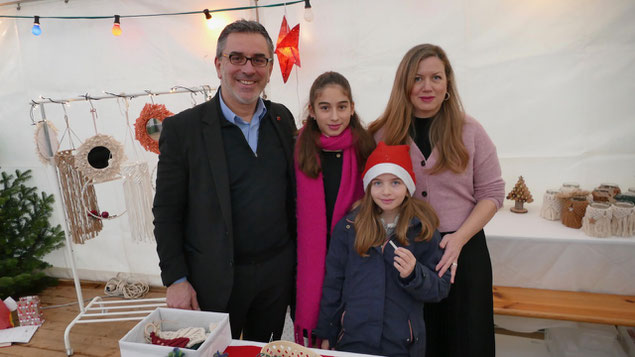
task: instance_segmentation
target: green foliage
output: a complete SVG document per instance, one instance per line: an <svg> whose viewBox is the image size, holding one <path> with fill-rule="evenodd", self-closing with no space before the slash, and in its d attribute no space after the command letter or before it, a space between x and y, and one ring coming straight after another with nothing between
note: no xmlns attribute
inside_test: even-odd
<svg viewBox="0 0 635 357"><path fill-rule="evenodd" d="M42 260L45 255L56 249L62 247L65 237L60 225L52 227L49 221L53 211L54 197L43 192L38 194L36 187L29 187L25 184L31 177L30 170L23 172L16 170L15 176L2 172L0 182L0 299L10 295L15 298L26 295L35 294L47 287L56 283L56 279L46 276L42 271L51 265Z"/></svg>

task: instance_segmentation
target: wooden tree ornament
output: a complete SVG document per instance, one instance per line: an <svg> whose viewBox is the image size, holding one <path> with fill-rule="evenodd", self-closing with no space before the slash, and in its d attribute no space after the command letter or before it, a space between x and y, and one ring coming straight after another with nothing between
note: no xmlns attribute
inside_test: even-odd
<svg viewBox="0 0 635 357"><path fill-rule="evenodd" d="M506 198L515 201L515 206L510 209L513 213L525 213L529 211L523 207L524 202L529 203L533 202L533 198L529 190L526 185L524 180L522 176L520 176L516 184L512 190L507 196Z"/></svg>

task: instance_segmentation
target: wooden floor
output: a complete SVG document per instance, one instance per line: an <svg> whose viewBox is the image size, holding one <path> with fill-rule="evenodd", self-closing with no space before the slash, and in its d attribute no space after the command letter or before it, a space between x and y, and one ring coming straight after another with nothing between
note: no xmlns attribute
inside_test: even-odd
<svg viewBox="0 0 635 357"><path fill-rule="evenodd" d="M43 310L45 321L28 344L15 344L10 347L0 348L0 356L43 357L61 357L66 356L63 336L66 328L79 312L73 281L61 281L59 286L50 288L39 294L43 307L71 303L75 305L47 309ZM118 342L137 322L133 321L124 321L122 322L114 322L83 324L77 324L71 329L70 336L71 346L74 352L73 356L79 357L92 356L120 356ZM99 296L104 296L104 283L88 282L82 282L82 288L84 299ZM152 288L146 297L165 297L165 288Z"/></svg>

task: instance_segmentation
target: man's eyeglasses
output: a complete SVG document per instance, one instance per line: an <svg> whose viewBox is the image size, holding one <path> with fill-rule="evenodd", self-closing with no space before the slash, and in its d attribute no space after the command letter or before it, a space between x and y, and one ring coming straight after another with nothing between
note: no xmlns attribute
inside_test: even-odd
<svg viewBox="0 0 635 357"><path fill-rule="evenodd" d="M234 65L241 66L246 64L248 60L251 61L252 66L257 67L263 67L268 66L266 65L274 59L268 58L263 55L259 55L252 57L248 57L242 54L235 53L227 54L223 54L221 55L229 59L230 63Z"/></svg>

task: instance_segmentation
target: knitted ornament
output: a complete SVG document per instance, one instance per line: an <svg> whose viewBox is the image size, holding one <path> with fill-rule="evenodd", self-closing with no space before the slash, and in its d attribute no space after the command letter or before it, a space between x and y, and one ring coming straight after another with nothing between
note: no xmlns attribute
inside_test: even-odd
<svg viewBox="0 0 635 357"><path fill-rule="evenodd" d="M364 190L366 191L371 181L380 175L388 173L396 176L403 181L412 196L415 192L415 177L409 152L409 145L386 145L382 140L368 158L364 171L362 175L363 179Z"/></svg>
<svg viewBox="0 0 635 357"><path fill-rule="evenodd" d="M630 202L621 202L617 201L611 208L612 214L611 229L611 233L616 236L623 237L629 237L635 235L635 205Z"/></svg>
<svg viewBox="0 0 635 357"><path fill-rule="evenodd" d="M611 236L611 223L612 213L609 204L599 203L594 202L587 206L585 214L582 221L582 229L588 236L604 238Z"/></svg>
<svg viewBox="0 0 635 357"><path fill-rule="evenodd" d="M560 220L561 214L562 204L561 200L556 196L560 191L551 189L546 191L543 197L543 204L541 208L540 216L545 219L550 220Z"/></svg>

